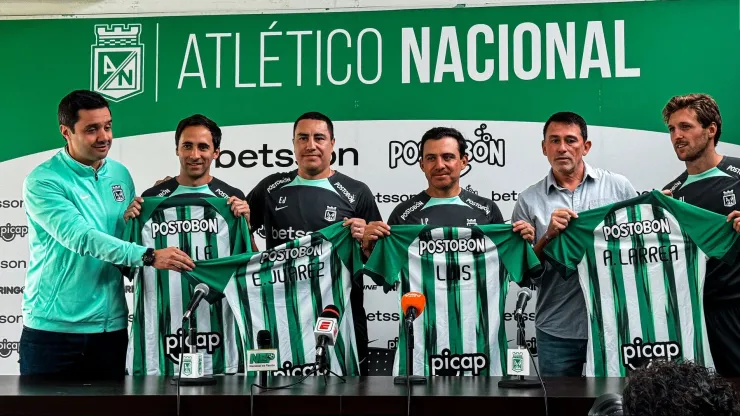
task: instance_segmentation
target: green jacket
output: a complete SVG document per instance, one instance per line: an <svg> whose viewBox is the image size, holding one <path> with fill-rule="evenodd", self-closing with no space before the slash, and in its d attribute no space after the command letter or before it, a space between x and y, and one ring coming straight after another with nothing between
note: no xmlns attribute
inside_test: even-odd
<svg viewBox="0 0 740 416"><path fill-rule="evenodd" d="M121 271L114 265L129 266L141 266L145 247L120 240L126 227L122 216L135 195L133 181L127 169L120 163L107 158L97 171L76 161L63 149L31 172L24 181L23 195L28 223L28 236L30 256L22 304L24 325L33 329L73 333L95 333L126 329L128 312Z"/></svg>

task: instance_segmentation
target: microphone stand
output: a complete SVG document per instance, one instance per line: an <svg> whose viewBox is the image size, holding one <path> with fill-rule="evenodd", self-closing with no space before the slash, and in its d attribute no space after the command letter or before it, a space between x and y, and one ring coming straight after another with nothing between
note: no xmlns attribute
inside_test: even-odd
<svg viewBox="0 0 740 416"><path fill-rule="evenodd" d="M204 375L204 376L197 378L176 377L171 380L171 384L175 384L179 381L180 385L194 386L213 385L217 384L217 380L211 375ZM188 353L197 353L197 328L193 325L192 314L187 318L188 326L188 336L189 342ZM184 321L182 327L183 340L181 348L180 366L183 367L184 353L186 346L184 341L185 337Z"/></svg>
<svg viewBox="0 0 740 416"><path fill-rule="evenodd" d="M509 377L504 377L499 381L498 386L502 388L533 388L541 386L541 382L537 379L531 378L527 378L524 376L507 376ZM523 316L523 312L517 320L517 343L518 349L527 350Z"/></svg>
<svg viewBox="0 0 740 416"><path fill-rule="evenodd" d="M327 377L327 372L341 380L346 383L346 379L331 370L325 360L320 360L322 365L318 365L318 359L314 366L314 370L309 373L310 376L311 374L318 375L322 375L326 386L327 382L328 384ZM318 373L323 369L326 370L323 374Z"/></svg>
<svg viewBox="0 0 740 416"><path fill-rule="evenodd" d="M413 375L413 347L414 343L413 326L413 321L405 320L406 348L407 351L406 356L406 376L396 376L394 379L394 384L426 384L427 380L425 376L417 375Z"/></svg>

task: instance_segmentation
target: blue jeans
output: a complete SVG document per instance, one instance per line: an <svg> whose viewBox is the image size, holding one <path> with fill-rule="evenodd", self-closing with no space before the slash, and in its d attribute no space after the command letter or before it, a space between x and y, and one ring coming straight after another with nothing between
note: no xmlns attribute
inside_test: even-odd
<svg viewBox="0 0 740 416"><path fill-rule="evenodd" d="M582 376L586 359L587 340L558 338L536 329L537 355L537 361L540 367L540 372L543 377L554 377L565 376L578 377Z"/></svg>
<svg viewBox="0 0 740 416"><path fill-rule="evenodd" d="M24 326L20 340L19 351L20 375L25 376L37 376L67 379L110 379L123 378L125 374L125 366L128 338L127 330L123 329L118 331L88 334L63 333L46 331L29 328Z"/></svg>

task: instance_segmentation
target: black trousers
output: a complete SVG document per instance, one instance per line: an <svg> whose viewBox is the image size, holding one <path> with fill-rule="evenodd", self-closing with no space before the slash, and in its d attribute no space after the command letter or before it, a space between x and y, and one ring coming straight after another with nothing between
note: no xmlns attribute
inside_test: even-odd
<svg viewBox="0 0 740 416"><path fill-rule="evenodd" d="M713 359L717 373L724 377L740 377L740 306L733 306L722 308L705 308L704 312L708 339Z"/></svg>
<svg viewBox="0 0 740 416"><path fill-rule="evenodd" d="M38 330L29 328L24 326L19 344L20 368L20 376L34 376L67 379L116 379L125 377L125 366L128 338L127 330L89 334L63 333Z"/></svg>

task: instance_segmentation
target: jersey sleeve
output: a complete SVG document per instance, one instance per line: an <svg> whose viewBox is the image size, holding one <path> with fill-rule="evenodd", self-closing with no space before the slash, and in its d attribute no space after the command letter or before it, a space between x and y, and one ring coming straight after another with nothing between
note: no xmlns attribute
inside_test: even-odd
<svg viewBox="0 0 740 416"><path fill-rule="evenodd" d="M206 284L209 288L209 293L205 298L209 303L213 303L225 297L226 288L234 278L238 278L239 272L248 264L249 260L252 256L257 255L256 253L245 253L241 254L212 259L195 261L195 267L190 271L184 271L180 274L193 286L202 283Z"/></svg>
<svg viewBox="0 0 740 416"><path fill-rule="evenodd" d="M365 265L364 274L368 276L378 285L382 285L386 294L400 279L401 270L408 269L408 248L424 226L418 225L392 225L390 231L390 235L383 238L379 239L370 257Z"/></svg>
<svg viewBox="0 0 740 416"><path fill-rule="evenodd" d="M364 219L368 224L372 221L383 221L376 202L370 190L367 186L363 186L358 196L358 200L356 206L356 213L358 217Z"/></svg>
<svg viewBox="0 0 740 416"><path fill-rule="evenodd" d="M488 226L482 226L480 227L484 234L490 236L496 245L500 260L504 265L508 273L509 278L516 283L521 283L528 274L538 274L541 270L541 266L540 262L529 243L521 237L520 233L515 233L511 225L496 224L494 227Z"/></svg>
<svg viewBox="0 0 740 416"><path fill-rule="evenodd" d="M550 265L554 267L566 279L576 273L579 264L589 248L594 246L594 230L599 223L604 219L606 215L614 206L614 204L610 204L594 209L580 212L578 218L573 218L565 229L556 237L545 246L543 253Z"/></svg>
<svg viewBox="0 0 740 416"><path fill-rule="evenodd" d="M361 260L361 254L359 242L352 237L350 228L346 226L341 222L337 222L319 231L327 240L331 242L338 257L352 273L353 282L356 282L362 275L363 264Z"/></svg>
<svg viewBox="0 0 740 416"><path fill-rule="evenodd" d="M257 230L265 225L264 216L265 212L266 190L266 182L269 180L266 178L259 183L247 194L246 199L250 209L250 230Z"/></svg>
<svg viewBox="0 0 740 416"><path fill-rule="evenodd" d="M734 264L740 252L740 234L734 230L732 222L727 222L727 217L672 198L657 191L652 191L654 195L666 209L674 215L681 225L681 229L685 232L706 255L720 260L728 264Z"/></svg>
<svg viewBox="0 0 740 416"><path fill-rule="evenodd" d="M398 205L397 205L390 214L386 223L390 226L403 224L403 223L400 218L400 217L402 210L401 208L403 203Z"/></svg>
<svg viewBox="0 0 740 416"><path fill-rule="evenodd" d="M491 224L502 224L505 222L502 214L498 205L494 202L491 206L491 210L489 215L488 216L488 223Z"/></svg>

